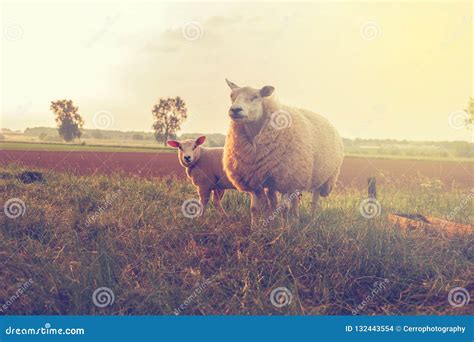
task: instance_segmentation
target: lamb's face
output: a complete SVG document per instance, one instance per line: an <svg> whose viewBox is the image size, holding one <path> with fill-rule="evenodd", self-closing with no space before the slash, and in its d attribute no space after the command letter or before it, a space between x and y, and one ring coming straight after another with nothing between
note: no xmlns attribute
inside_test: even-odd
<svg viewBox="0 0 474 342"><path fill-rule="evenodd" d="M172 140L167 141L167 144L170 146L178 149L178 156L180 164L185 167L189 167L196 163L199 159L201 155L201 146L204 142L206 138L205 136L201 136L195 140L189 139L180 141Z"/></svg>
<svg viewBox="0 0 474 342"><path fill-rule="evenodd" d="M272 86L266 86L260 89L256 89L249 87L239 87L235 84L227 80L226 80L231 90L231 98L232 104L229 110L229 115L232 121L237 122L245 123L259 120L263 115L263 98L269 96L273 93L274 89Z"/></svg>

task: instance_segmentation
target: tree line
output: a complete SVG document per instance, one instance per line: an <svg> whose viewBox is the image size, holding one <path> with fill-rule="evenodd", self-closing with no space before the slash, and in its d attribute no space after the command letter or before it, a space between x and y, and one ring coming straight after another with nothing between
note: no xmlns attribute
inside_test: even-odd
<svg viewBox="0 0 474 342"><path fill-rule="evenodd" d="M180 96L175 97L160 98L157 104L154 105L152 109L153 122L152 126L156 141L161 142L165 145L167 140L176 138L176 133L180 128L182 124L187 118L187 108L185 102ZM52 101L50 108L54 114L57 125L59 135L65 142L70 142L81 137L84 124L84 120L79 113L79 107L74 105L72 100L66 99Z"/></svg>
<svg viewBox="0 0 474 342"><path fill-rule="evenodd" d="M161 98L153 107L151 111L153 118L153 122L152 127L154 131L154 136L156 141L161 142L165 145L167 140L176 138L176 134L182 124L187 118L187 108L185 102L180 96L175 97ZM72 100L63 99L51 102L51 109L55 115L59 135L64 141L69 142L81 137L81 130L84 124L84 120L79 113L79 108L73 104ZM471 127L474 123L474 99L470 98L467 109L465 110L468 115L465 121L466 127ZM354 146L366 139L356 139L353 141L345 141L345 146ZM387 139L381 140L387 143ZM376 140L371 141L376 143Z"/></svg>

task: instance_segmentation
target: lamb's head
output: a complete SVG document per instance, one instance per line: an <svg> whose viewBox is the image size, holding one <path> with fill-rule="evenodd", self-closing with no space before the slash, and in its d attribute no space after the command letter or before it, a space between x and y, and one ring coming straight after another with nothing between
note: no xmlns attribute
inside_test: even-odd
<svg viewBox="0 0 474 342"><path fill-rule="evenodd" d="M205 142L206 138L205 136L199 136L196 140L188 139L180 141L174 140L168 140L167 144L172 147L178 149L178 156L180 164L185 167L189 167L195 164L199 159L201 155L201 146Z"/></svg>
<svg viewBox="0 0 474 342"><path fill-rule="evenodd" d="M274 91L274 87L270 86L265 86L261 89L257 89L249 87L239 87L234 83L226 79L227 83L231 89L231 100L232 104L229 110L229 115L232 121L244 123L256 121L260 119L264 115L263 102L263 98L270 96Z"/></svg>

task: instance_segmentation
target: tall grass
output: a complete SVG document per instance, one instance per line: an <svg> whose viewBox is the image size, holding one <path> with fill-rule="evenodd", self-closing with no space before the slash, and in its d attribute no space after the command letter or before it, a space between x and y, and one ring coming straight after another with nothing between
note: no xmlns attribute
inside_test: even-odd
<svg viewBox="0 0 474 342"><path fill-rule="evenodd" d="M300 218L289 222L278 220L266 227L250 228L248 199L244 194L229 192L223 202L229 217L222 216L212 207L199 218L184 217L181 207L184 200L197 197L194 188L187 183L168 178L152 180L134 178L97 176L80 177L67 174L48 174L44 183L24 184L11 177L0 179L0 204L11 198L21 199L27 207L24 215L14 219L0 214L0 308L30 277L34 283L4 310L3 314L108 314L131 315L172 314L180 307L180 314L253 314L262 315L289 314L320 315L351 314L359 305L358 314L472 314L472 306L452 307L447 300L449 290L459 285L473 291L474 267L474 232L449 239L401 231L387 220L386 213L397 211L445 217L461 204L467 194L467 190L422 186L416 179L411 183L385 185L379 191L382 213L369 220L359 213L359 204L366 194L353 188L339 189L321 202L322 208L318 214L310 213L310 195L304 194ZM98 287L108 287L114 292L115 302L103 309L93 304L92 294ZM270 293L278 287L286 287L292 294L291 304L278 308L271 304ZM473 223L472 206L468 205L457 211L454 220L463 223ZM374 287L382 281L386 282L383 288L368 300ZM16 166L0 171L12 174L21 171Z"/></svg>

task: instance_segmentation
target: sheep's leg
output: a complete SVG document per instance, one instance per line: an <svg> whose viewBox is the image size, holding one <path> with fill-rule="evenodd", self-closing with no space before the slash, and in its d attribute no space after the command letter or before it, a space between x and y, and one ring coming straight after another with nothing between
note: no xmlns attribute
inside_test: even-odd
<svg viewBox="0 0 474 342"><path fill-rule="evenodd" d="M211 189L202 187L199 187L198 191L200 199L200 201L202 209L202 213L204 213L206 207L209 201L211 194Z"/></svg>
<svg viewBox="0 0 474 342"><path fill-rule="evenodd" d="M221 201L225 193L225 189L214 189L213 194L214 203L218 209L221 213L227 216L227 215L222 205Z"/></svg>
<svg viewBox="0 0 474 342"><path fill-rule="evenodd" d="M298 193L298 194L293 193L290 198L290 214L292 217L299 218L299 205L301 196L302 195Z"/></svg>
<svg viewBox="0 0 474 342"><path fill-rule="evenodd" d="M314 189L312 193L312 197L311 208L312 212L315 213L319 210L320 207L318 201L319 201L320 193L320 189Z"/></svg>
<svg viewBox="0 0 474 342"><path fill-rule="evenodd" d="M286 223L288 222L290 215L291 204L290 195L289 193L284 193L283 192L281 201L280 206L283 210L282 209L282 214L283 222Z"/></svg>
<svg viewBox="0 0 474 342"><path fill-rule="evenodd" d="M267 199L263 190L258 190L250 193L251 197L251 220L252 226L256 226L265 208Z"/></svg>
<svg viewBox="0 0 474 342"><path fill-rule="evenodd" d="M267 191L267 195L270 208L271 211L274 212L276 210L278 203L276 191L273 189L268 189Z"/></svg>
<svg viewBox="0 0 474 342"><path fill-rule="evenodd" d="M286 225L290 220L293 217L298 218L299 216L299 204L301 196L302 196L300 192L296 191L297 192L283 194L281 203L280 207L284 208L283 212L283 219Z"/></svg>

